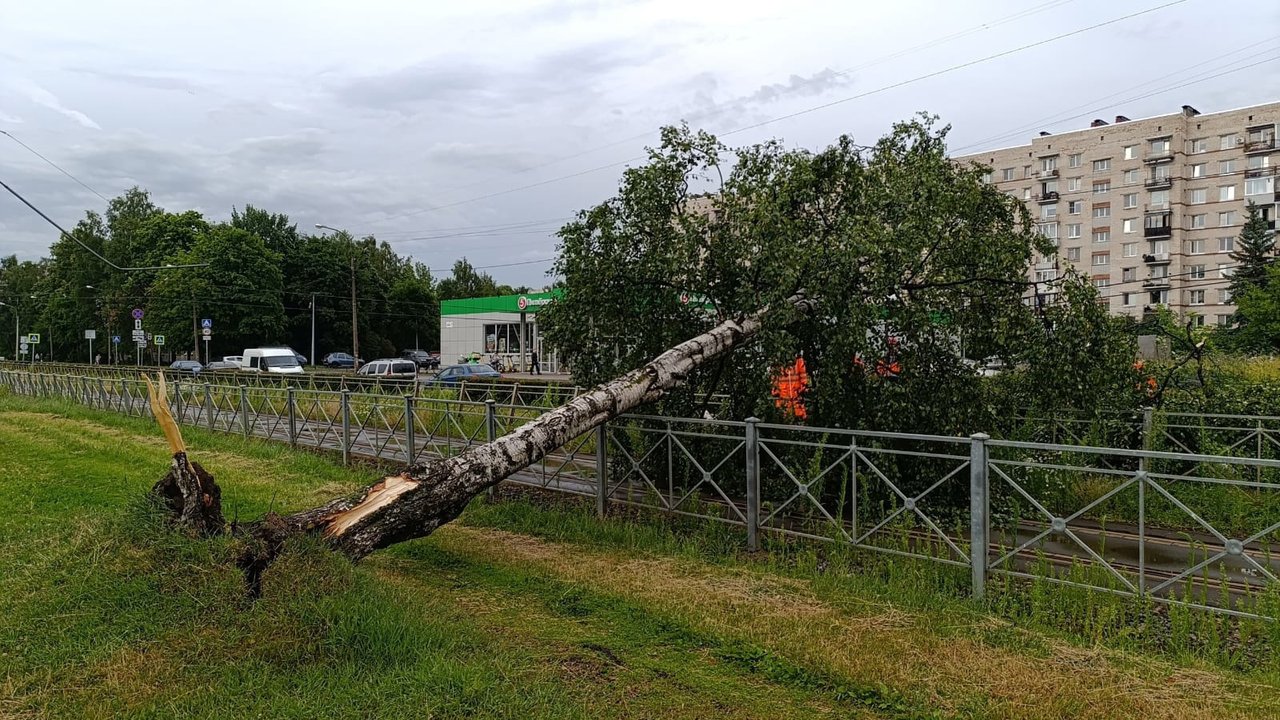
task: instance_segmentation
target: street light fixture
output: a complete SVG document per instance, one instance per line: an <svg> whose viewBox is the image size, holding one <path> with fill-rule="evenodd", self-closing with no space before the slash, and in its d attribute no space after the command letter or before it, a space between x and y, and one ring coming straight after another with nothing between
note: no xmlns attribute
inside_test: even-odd
<svg viewBox="0 0 1280 720"><path fill-rule="evenodd" d="M356 284L356 258L354 252L351 258L351 292L352 314L352 355L354 359L353 368L358 368L359 360L357 307ZM318 229L329 230L339 234L345 231L324 224L316 223L314 227ZM312 308L313 312L313 346L314 342L314 295L313 297ZM312 360L314 361L315 351L312 347Z"/></svg>

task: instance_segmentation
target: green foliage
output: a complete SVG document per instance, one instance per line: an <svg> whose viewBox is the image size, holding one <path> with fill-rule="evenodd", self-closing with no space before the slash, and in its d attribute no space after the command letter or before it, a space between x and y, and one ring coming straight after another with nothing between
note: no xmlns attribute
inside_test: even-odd
<svg viewBox="0 0 1280 720"><path fill-rule="evenodd" d="M1247 218L1236 244L1236 250L1229 255L1237 267L1233 270L1230 286L1233 296L1241 296L1250 290L1266 288L1269 284L1268 269L1275 260L1275 238L1256 203L1250 202L1247 209Z"/></svg>
<svg viewBox="0 0 1280 720"><path fill-rule="evenodd" d="M440 281L438 287L439 299L444 300L473 298L515 294L519 292L527 292L529 288L514 288L510 286L497 284L489 274L477 271L465 257L454 262L451 276Z"/></svg>
<svg viewBox="0 0 1280 720"><path fill-rule="evenodd" d="M1113 392L1133 360L1132 339L1097 306L1095 290L1078 277L1064 281L1056 303L1041 313L1023 302L1031 260L1053 252L1033 230L1023 204L981 181L985 168L957 166L946 156L946 132L926 116L900 125L870 148L856 145L846 136L822 151L790 150L777 141L736 150L731 170L721 161L730 151L709 134L668 127L645 165L625 171L617 196L580 214L560 231L562 246L555 271L563 275L563 298L540 313L539 322L581 383L594 383L630 368L722 320L773 307L759 341L695 373L687 387L664 402L669 412L697 412L711 392L729 393L731 417L779 416L767 395L772 372L803 354L812 384L804 397L810 424L921 432L971 432L990 426L999 411L969 360L997 356L1027 369L1023 381L1006 387L998 402L1014 407L1044 397L1082 407ZM818 312L804 318L786 306L785 298L802 289L821 302ZM873 372L878 360L897 361L902 370L894 379Z"/></svg>

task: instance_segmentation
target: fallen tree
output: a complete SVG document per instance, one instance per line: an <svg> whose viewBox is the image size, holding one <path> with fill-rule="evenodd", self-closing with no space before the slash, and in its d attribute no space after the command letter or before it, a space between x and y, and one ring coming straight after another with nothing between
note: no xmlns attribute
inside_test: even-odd
<svg viewBox="0 0 1280 720"><path fill-rule="evenodd" d="M290 537L308 534L322 536L330 546L356 560L389 545L425 536L459 516L473 497L565 444L613 418L658 399L683 382L698 367L741 346L759 333L770 310L766 308L746 317L724 321L708 331L667 350L642 367L603 384L546 413L490 443L472 447L456 456L417 464L396 475L387 476L351 497L338 498L321 506L286 515L271 514L257 522L228 528L221 510L221 491L211 475L189 458L177 424L168 408L162 377L155 386L148 380L152 409L174 453L170 471L152 490L170 512L172 523L199 537L230 531L247 541L238 565L245 571L251 595L260 593L262 575ZM814 302L800 292L787 301L788 308L808 314Z"/></svg>

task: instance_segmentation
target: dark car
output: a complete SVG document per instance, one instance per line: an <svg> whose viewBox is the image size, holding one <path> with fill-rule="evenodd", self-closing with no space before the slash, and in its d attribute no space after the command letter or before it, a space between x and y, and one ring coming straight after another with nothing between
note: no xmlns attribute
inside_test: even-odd
<svg viewBox="0 0 1280 720"><path fill-rule="evenodd" d="M199 374L204 368L200 362L193 360L176 360L169 365L169 369L180 373Z"/></svg>
<svg viewBox="0 0 1280 720"><path fill-rule="evenodd" d="M353 368L356 364L356 358L349 354L342 352L335 352L325 355L322 359L321 365L331 368Z"/></svg>
<svg viewBox="0 0 1280 720"><path fill-rule="evenodd" d="M497 370L486 364L464 364L448 366L438 373L428 382L434 384L441 384L446 385L473 380L485 380L501 378L501 374Z"/></svg>
<svg viewBox="0 0 1280 720"><path fill-rule="evenodd" d="M414 361L421 370L428 370L438 368L440 363L439 358L432 355L426 351L420 350L404 350L401 354L401 358Z"/></svg>

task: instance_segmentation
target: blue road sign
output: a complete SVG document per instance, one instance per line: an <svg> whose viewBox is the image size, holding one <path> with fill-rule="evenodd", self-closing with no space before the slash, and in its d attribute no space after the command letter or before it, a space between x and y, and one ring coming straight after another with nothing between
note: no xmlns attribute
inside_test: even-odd
<svg viewBox="0 0 1280 720"><path fill-rule="evenodd" d="M143 319L144 315L143 309L138 308L132 309L132 315L133 319L138 320Z"/></svg>
<svg viewBox="0 0 1280 720"><path fill-rule="evenodd" d="M119 336L113 336L112 341L115 344L119 344L121 341L121 337Z"/></svg>
<svg viewBox="0 0 1280 720"><path fill-rule="evenodd" d="M204 330L212 327L212 319L206 318L201 320L201 326Z"/></svg>

